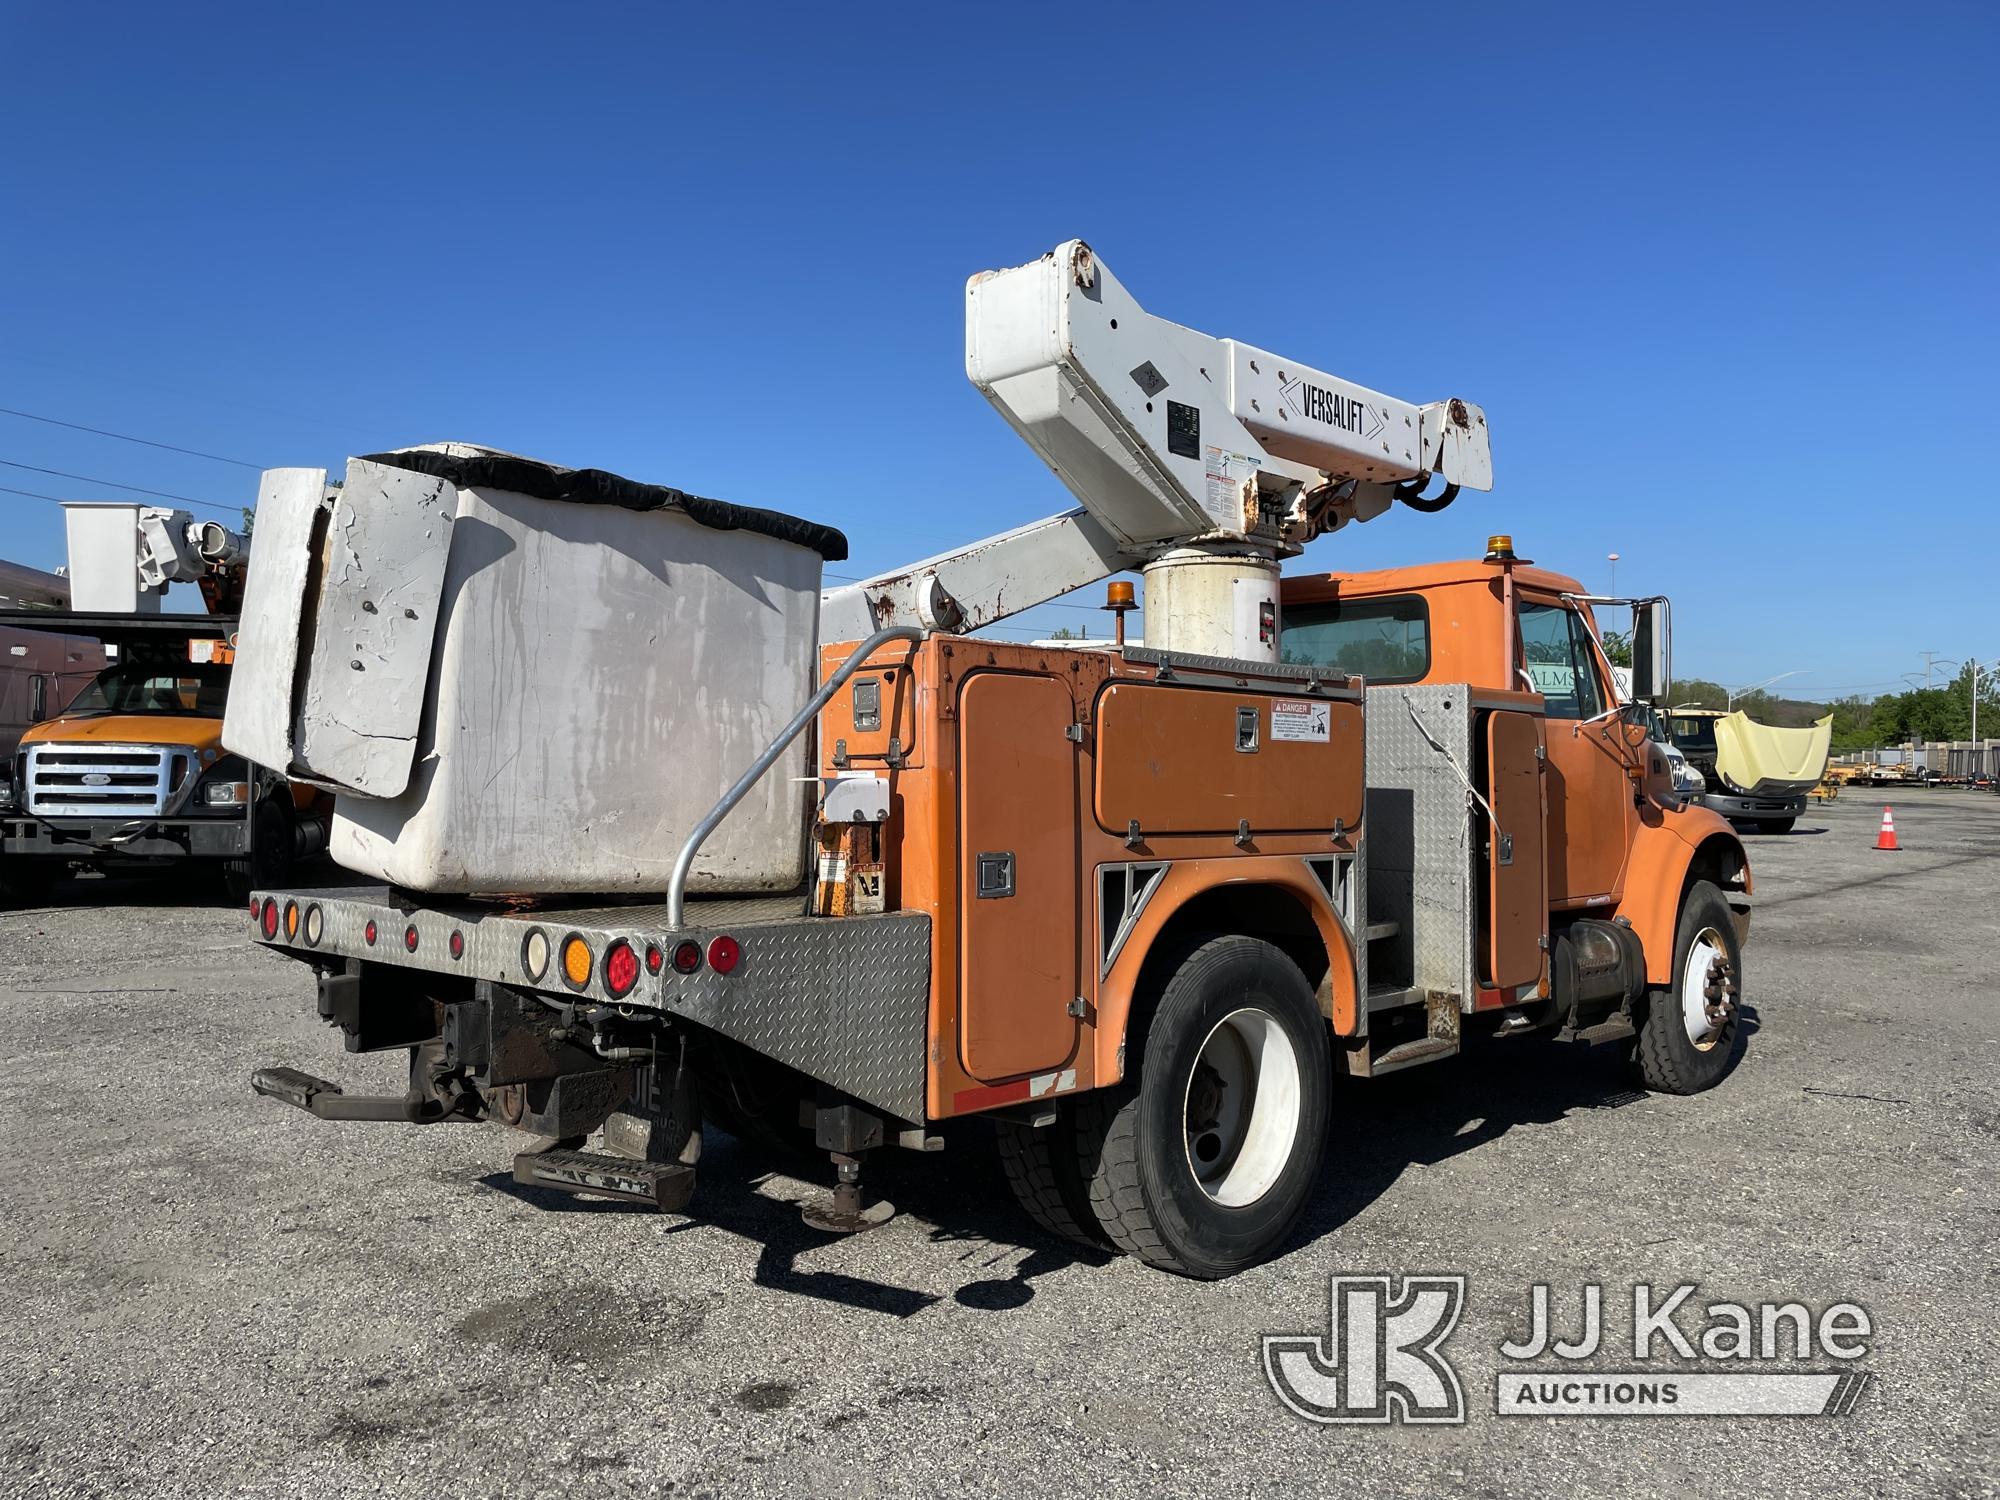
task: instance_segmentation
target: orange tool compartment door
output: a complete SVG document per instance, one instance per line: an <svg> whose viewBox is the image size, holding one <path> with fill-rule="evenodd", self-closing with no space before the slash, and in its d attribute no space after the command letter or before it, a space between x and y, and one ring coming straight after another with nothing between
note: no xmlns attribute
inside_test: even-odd
<svg viewBox="0 0 2000 1500"><path fill-rule="evenodd" d="M1069 1009L1078 995L1078 825L1075 744L1066 733L1076 718L1068 684L1054 678L986 672L968 677L959 696L960 775L959 907L961 918L959 995L962 1062L970 1076L992 1081L1059 1067L1072 1057L1079 1029Z"/></svg>
<svg viewBox="0 0 2000 1500"><path fill-rule="evenodd" d="M1353 831L1362 817L1363 720L1360 705L1350 701L1119 682L1108 687L1098 699L1097 822L1108 832L1123 834L1135 820L1143 835L1236 834L1243 819L1254 832L1329 831L1337 821Z"/></svg>
<svg viewBox="0 0 2000 1500"><path fill-rule="evenodd" d="M1541 977L1547 916L1544 816L1537 719L1524 713L1494 711L1486 724L1489 800L1497 827L1489 831L1485 959L1488 981L1498 988L1536 983Z"/></svg>

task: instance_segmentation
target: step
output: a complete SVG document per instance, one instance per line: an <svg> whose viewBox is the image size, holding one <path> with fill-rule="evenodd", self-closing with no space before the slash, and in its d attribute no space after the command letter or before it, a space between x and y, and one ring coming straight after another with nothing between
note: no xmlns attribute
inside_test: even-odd
<svg viewBox="0 0 2000 1500"><path fill-rule="evenodd" d="M517 1154L514 1164L514 1181L523 1185L644 1204L661 1211L675 1211L687 1206L695 1184L694 1167L680 1163L658 1163L574 1150L553 1150Z"/></svg>

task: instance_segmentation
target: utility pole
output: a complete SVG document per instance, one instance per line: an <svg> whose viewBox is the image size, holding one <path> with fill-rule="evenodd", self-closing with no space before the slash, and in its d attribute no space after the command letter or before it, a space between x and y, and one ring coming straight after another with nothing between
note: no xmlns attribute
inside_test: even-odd
<svg viewBox="0 0 2000 1500"><path fill-rule="evenodd" d="M1925 681L1925 690L1929 691L1932 686L1932 669L1935 658L1940 654L1936 652L1927 650L1919 653L1926 658Z"/></svg>
<svg viewBox="0 0 2000 1500"><path fill-rule="evenodd" d="M1609 594L1616 596L1616 567L1621 555L1615 551L1608 554L1607 560L1610 566L1610 583Z"/></svg>

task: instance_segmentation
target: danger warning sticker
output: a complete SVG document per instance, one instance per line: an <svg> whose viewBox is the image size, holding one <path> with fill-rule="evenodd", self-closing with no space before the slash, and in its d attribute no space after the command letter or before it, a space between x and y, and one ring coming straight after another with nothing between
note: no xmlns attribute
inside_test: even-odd
<svg viewBox="0 0 2000 1500"><path fill-rule="evenodd" d="M1330 704L1324 701L1276 699L1271 702L1271 738L1276 741L1328 742L1330 735Z"/></svg>

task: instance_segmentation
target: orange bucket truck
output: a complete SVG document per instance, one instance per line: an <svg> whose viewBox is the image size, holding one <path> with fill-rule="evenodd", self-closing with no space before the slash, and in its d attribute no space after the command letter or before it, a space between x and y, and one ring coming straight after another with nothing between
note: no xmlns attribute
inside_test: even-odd
<svg viewBox="0 0 2000 1500"><path fill-rule="evenodd" d="M332 857L375 885L257 891L247 905L252 935L313 972L319 1011L353 1052L406 1052L407 1090L361 1097L291 1065L262 1069L253 1087L326 1120L487 1120L536 1137L514 1162L520 1182L679 1209L690 1205L703 1118L741 1134L801 1137L832 1157L836 1186L806 1216L835 1232L882 1221L861 1180L870 1152L943 1147L942 1123L989 1117L1020 1204L1046 1229L1194 1277L1222 1277L1277 1250L1313 1192L1334 1088L1530 1035L1625 1047L1648 1087L1690 1094L1720 1082L1738 1056L1750 869L1727 822L1681 799L1649 726L1670 688L1667 602L1638 601L1632 700L1621 699L1582 588L1494 537L1483 557L1380 572L1281 577L1281 563L1314 537L1403 508L1431 514L1492 481L1486 414L1462 399L1412 405L1248 344L1208 336L1147 313L1083 242L967 284L967 374L1076 496L1078 508L893 572L822 592L821 565L845 556L840 534L796 517L458 444L357 458L337 488L312 469L267 474L223 739L231 751L333 795ZM1144 580L1144 642L1019 645L977 634L1007 615L1124 571Z"/></svg>

